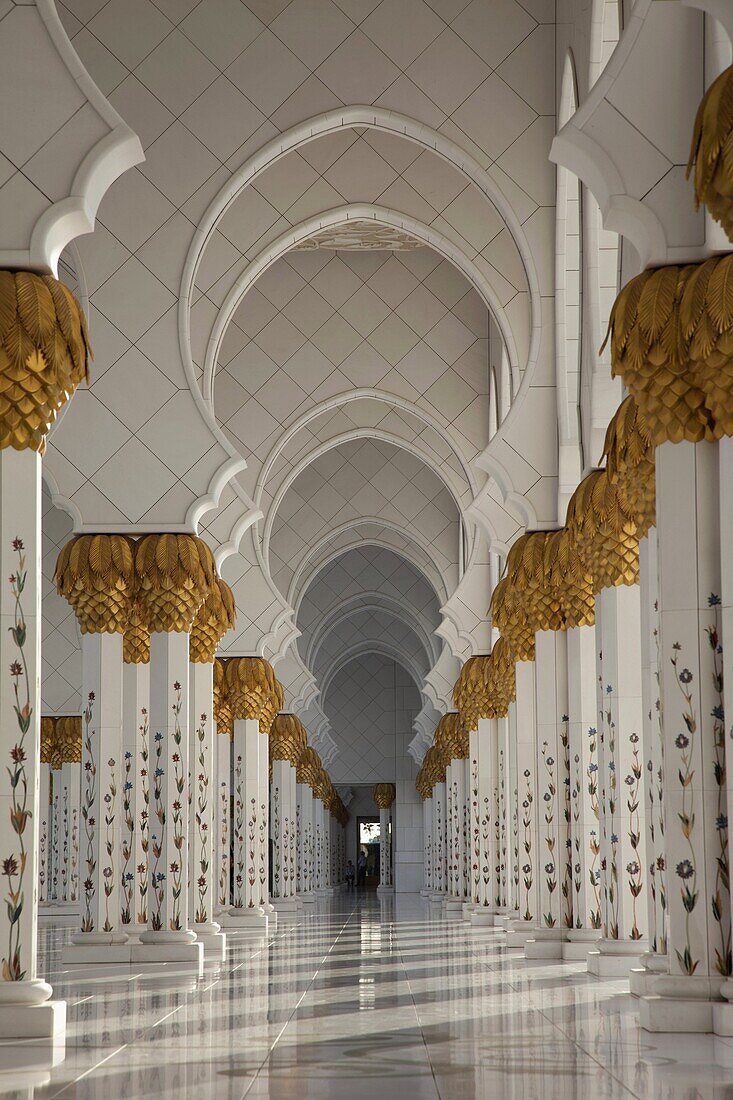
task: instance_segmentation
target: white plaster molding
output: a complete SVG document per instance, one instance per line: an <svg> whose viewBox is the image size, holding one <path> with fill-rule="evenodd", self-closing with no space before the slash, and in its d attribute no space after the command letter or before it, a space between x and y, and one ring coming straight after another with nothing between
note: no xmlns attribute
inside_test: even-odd
<svg viewBox="0 0 733 1100"><path fill-rule="evenodd" d="M319 621L318 627L313 633L308 644L304 658L307 668L315 668L317 663L317 654L332 630L342 623L363 612L385 612L397 621L406 622L421 644L429 663L438 659L440 647L433 639L435 633L421 615L410 606L382 593L371 591L365 591L340 602Z"/></svg>
<svg viewBox="0 0 733 1100"><path fill-rule="evenodd" d="M90 148L75 172L69 196L55 202L44 211L34 225L27 250L0 250L0 267L18 267L56 274L61 251L75 238L93 231L98 207L104 195L114 181L127 170L145 159L140 140L114 109L87 72L67 35L56 10L54 0L34 0L37 10L58 56L86 100L111 131Z"/></svg>
<svg viewBox="0 0 733 1100"><path fill-rule="evenodd" d="M185 261L180 290L178 324L181 353L191 389L199 388L190 348L190 311L196 274L206 245L221 218L243 189L269 167L291 151L319 137L347 128L362 126L401 136L437 154L478 188L500 213L520 254L528 284L530 299L530 334L528 364L535 363L540 333L538 276L530 247L519 219L503 192L478 162L456 143L434 129L407 116L377 107L354 105L333 110L303 121L268 142L234 173L214 199L200 221Z"/></svg>
<svg viewBox="0 0 733 1100"><path fill-rule="evenodd" d="M204 396L214 416L214 380L221 344L231 319L248 291L276 261L320 230L346 224L352 220L362 221L372 219L378 224L404 230L453 263L475 289L494 318L507 348L513 366L518 364L516 345L512 328L496 291L488 278L476 265L473 259L465 254L446 236L435 229L399 211L364 203L344 205L318 214L286 231L264 249L244 269L227 295L219 310L209 338L204 361L202 386Z"/></svg>

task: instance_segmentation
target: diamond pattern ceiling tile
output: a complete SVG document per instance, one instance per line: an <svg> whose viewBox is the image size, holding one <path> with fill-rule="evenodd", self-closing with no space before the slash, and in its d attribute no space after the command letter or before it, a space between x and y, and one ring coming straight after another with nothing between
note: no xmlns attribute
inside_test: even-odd
<svg viewBox="0 0 733 1100"><path fill-rule="evenodd" d="M453 113L456 109L489 75L489 69L477 54L457 35L447 27L407 70L407 74L421 90L449 114Z"/></svg>
<svg viewBox="0 0 733 1100"><path fill-rule="evenodd" d="M398 67L373 43L361 31L356 30L317 68L317 75L328 88L345 104L368 104L374 102L381 93L396 80L400 73Z"/></svg>
<svg viewBox="0 0 733 1100"><path fill-rule="evenodd" d="M181 23L182 32L220 69L225 69L254 40L263 28L263 24L241 0L202 0Z"/></svg>
<svg viewBox="0 0 733 1100"><path fill-rule="evenodd" d="M383 0L362 25L362 30L374 42L404 71L408 66L444 29L444 24L423 0Z"/></svg>
<svg viewBox="0 0 733 1100"><path fill-rule="evenodd" d="M354 28L353 22L330 0L295 0L271 23L271 30L313 71L344 41Z"/></svg>
<svg viewBox="0 0 733 1100"><path fill-rule="evenodd" d="M269 30L265 30L254 40L226 70L226 75L265 115L270 116L309 75L309 70L288 48L285 44Z"/></svg>

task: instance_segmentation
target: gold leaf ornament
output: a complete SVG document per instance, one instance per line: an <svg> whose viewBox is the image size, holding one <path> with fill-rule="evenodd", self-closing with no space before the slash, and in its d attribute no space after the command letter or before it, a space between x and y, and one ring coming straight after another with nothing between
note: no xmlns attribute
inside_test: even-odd
<svg viewBox="0 0 733 1100"><path fill-rule="evenodd" d="M0 270L0 448L31 449L41 454L45 452L47 435L60 410L73 395L79 383L88 379L88 362L91 356L85 318L77 300L63 284L49 275L38 275L25 271Z"/></svg>
<svg viewBox="0 0 733 1100"><path fill-rule="evenodd" d="M220 578L216 577L196 615L190 635L189 644L190 661L194 663L212 663L221 640L227 632L235 626L236 616L234 596L228 584Z"/></svg>
<svg viewBox="0 0 733 1100"><path fill-rule="evenodd" d="M699 106L693 130L692 142L687 171L688 178L694 169L694 186L696 209L703 203L714 219L722 225L729 239L733 240L733 65L718 76L708 89Z"/></svg>
<svg viewBox="0 0 733 1100"><path fill-rule="evenodd" d="M126 536L115 534L76 535L62 549L57 559L55 580L58 593L65 597L74 610L82 633L124 633L128 626L135 587L134 542Z"/></svg>
<svg viewBox="0 0 733 1100"><path fill-rule="evenodd" d="M390 809L396 797L396 789L394 784L390 783L379 783L374 786L372 794L377 808L382 809Z"/></svg>
<svg viewBox="0 0 733 1100"><path fill-rule="evenodd" d="M161 533L143 536L136 545L135 564L138 586L138 600L142 617L151 632L190 632L198 612L214 584L216 573L212 554L206 543L196 536L188 534Z"/></svg>

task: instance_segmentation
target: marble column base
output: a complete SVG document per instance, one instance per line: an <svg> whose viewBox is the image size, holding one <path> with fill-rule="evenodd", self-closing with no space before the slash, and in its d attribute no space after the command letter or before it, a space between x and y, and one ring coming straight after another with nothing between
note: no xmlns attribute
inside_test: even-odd
<svg viewBox="0 0 733 1100"><path fill-rule="evenodd" d="M464 920L463 909L463 899L450 896L444 899L443 906L443 915L446 920Z"/></svg>
<svg viewBox="0 0 733 1100"><path fill-rule="evenodd" d="M276 898L273 903L274 909L278 916L283 917L294 915L298 912L299 908L297 900L292 898Z"/></svg>
<svg viewBox="0 0 733 1100"><path fill-rule="evenodd" d="M377 888L377 896L386 898L394 896L394 886L383 886L380 884Z"/></svg>
<svg viewBox="0 0 733 1100"><path fill-rule="evenodd" d="M194 925L194 931L196 932L197 942L201 943L203 947L204 962L209 962L224 961L226 954L226 936L217 925L218 931L208 931L200 930L200 926Z"/></svg>
<svg viewBox="0 0 733 1100"><path fill-rule="evenodd" d="M446 898L445 894L441 892L432 892L429 898L431 905L442 905Z"/></svg>
<svg viewBox="0 0 733 1100"><path fill-rule="evenodd" d="M726 1027L725 1009L730 1007L726 1001L721 1000L720 988L724 984L720 978L714 978L660 974L650 982L652 993L639 999L639 1021L642 1028L651 1032L696 1033L709 1033L715 1029L716 1013L718 1009L718 1021L721 1027Z"/></svg>
<svg viewBox="0 0 733 1100"><path fill-rule="evenodd" d="M463 902L462 910L464 918L469 919L475 908L475 904L472 900Z"/></svg>
<svg viewBox="0 0 733 1100"><path fill-rule="evenodd" d="M334 896L334 892L332 887L322 887L316 889L315 893L317 898L325 898L329 899Z"/></svg>
<svg viewBox="0 0 733 1100"><path fill-rule="evenodd" d="M201 941L171 940L160 942L144 942L141 937L140 944L130 944L131 965L156 966L163 963L168 964L174 964L177 971L183 970L199 974L203 974L204 947Z"/></svg>
<svg viewBox="0 0 733 1100"><path fill-rule="evenodd" d="M649 947L646 941L612 940L601 938L597 946L588 951L587 958L587 973L602 977L628 977L630 971Z"/></svg>
<svg viewBox="0 0 733 1100"><path fill-rule="evenodd" d="M424 898L430 898L433 892L430 888L425 887L420 890L420 896Z"/></svg>
<svg viewBox="0 0 733 1100"><path fill-rule="evenodd" d="M251 934L261 936L267 936L269 929L269 916L261 906L253 909L233 908L221 915L221 922L223 930L227 933Z"/></svg>
<svg viewBox="0 0 733 1100"><path fill-rule="evenodd" d="M563 959L563 942L565 931L562 927L552 929L539 929L525 941L525 959Z"/></svg>
<svg viewBox="0 0 733 1100"><path fill-rule="evenodd" d="M516 919L516 912L504 915L500 914L494 914L494 927L505 930L509 930Z"/></svg>
<svg viewBox="0 0 733 1100"><path fill-rule="evenodd" d="M64 1043L66 1027L66 1002L49 1000L39 1004L0 1004L0 1035L4 1039L46 1039L58 1044Z"/></svg>
<svg viewBox="0 0 733 1100"><path fill-rule="evenodd" d="M587 959L588 952L597 948L601 933L595 929L573 929L567 931L565 940L562 946L562 958L567 961L583 961Z"/></svg>
<svg viewBox="0 0 733 1100"><path fill-rule="evenodd" d="M527 940L534 937L538 927L532 922L526 922L519 920L510 921L506 931L506 947L524 949Z"/></svg>
<svg viewBox="0 0 733 1100"><path fill-rule="evenodd" d="M299 897L304 907L305 906L311 906L316 903L316 899L315 892L304 892L299 895Z"/></svg>
<svg viewBox="0 0 733 1100"><path fill-rule="evenodd" d="M651 952L647 952L640 958L641 966L633 968L629 974L630 993L635 996L640 997L653 994L653 983L658 975L668 973L668 956Z"/></svg>
<svg viewBox="0 0 733 1100"><path fill-rule="evenodd" d="M496 927L496 914L488 907L478 906L474 906L469 918L471 923L472 927Z"/></svg>
<svg viewBox="0 0 733 1100"><path fill-rule="evenodd" d="M71 938L71 943L62 948L61 961L63 966L110 965L130 965L130 946L128 934L124 932L101 933L87 932L77 932Z"/></svg>

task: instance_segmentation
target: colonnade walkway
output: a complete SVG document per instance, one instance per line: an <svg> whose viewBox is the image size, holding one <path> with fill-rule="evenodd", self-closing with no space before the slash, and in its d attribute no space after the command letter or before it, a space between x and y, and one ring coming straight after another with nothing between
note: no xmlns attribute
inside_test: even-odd
<svg viewBox="0 0 733 1100"><path fill-rule="evenodd" d="M279 930L263 947L230 936L225 962L194 979L125 969L72 974L60 966L61 949L74 929L49 926L40 928L41 970L69 1005L65 1057L54 1066L45 1043L0 1042L0 1095L14 1097L135 1098L328 1100L476 1100L658 1097L719 1098L733 1095L733 1041L706 1035L655 1035L639 1030L627 981L589 977L583 963L530 961L503 946L504 932L474 928L431 915L429 905L412 894L390 899L340 895Z"/></svg>

